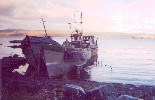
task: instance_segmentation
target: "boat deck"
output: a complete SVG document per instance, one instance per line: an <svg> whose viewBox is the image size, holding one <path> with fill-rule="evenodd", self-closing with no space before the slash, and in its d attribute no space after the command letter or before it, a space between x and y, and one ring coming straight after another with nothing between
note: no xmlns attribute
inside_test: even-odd
<svg viewBox="0 0 155 100"><path fill-rule="evenodd" d="M48 72L49 77L53 77L58 76L64 74L68 72L74 67L78 67L80 69L85 65L87 61L72 62L64 62L63 57L64 52L63 54L63 52L59 52L48 50L44 50L45 54L45 59Z"/></svg>

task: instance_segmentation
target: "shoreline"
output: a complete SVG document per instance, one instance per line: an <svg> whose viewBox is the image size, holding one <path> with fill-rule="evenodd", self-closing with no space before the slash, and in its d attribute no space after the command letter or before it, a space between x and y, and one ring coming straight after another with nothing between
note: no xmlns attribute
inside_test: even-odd
<svg viewBox="0 0 155 100"><path fill-rule="evenodd" d="M152 100L152 99L155 95L155 87L151 86L142 85L140 86L136 86L131 84L113 83L97 82L93 81L79 80L74 80L56 79L47 79L43 78L37 79L30 79L30 80L23 77L18 79L16 76L14 81L7 78L3 80L3 89L2 93L3 97L7 98L9 96L11 99L13 95L13 97L23 99L23 96L30 99L40 98L44 97L44 99L47 98L52 95L53 97L53 91L58 88L63 92L64 92L64 85L69 84L70 84L81 87L86 91L84 92L89 93L87 92L97 90L99 91L102 86L114 87L115 88L107 91L109 91L116 94L114 95L117 97L118 97L122 95L127 95L135 97L146 100ZM24 93L22 92L21 94L21 88L23 89ZM95 92L92 94L95 95ZM4 83L5 81L5 85ZM110 93L109 95L111 95Z"/></svg>
<svg viewBox="0 0 155 100"><path fill-rule="evenodd" d="M118 97L122 95L127 95L143 99L148 100L152 100L153 96L155 96L155 86L143 85L124 84L122 83L112 83L100 82L85 80L77 80L59 79L48 79L42 78L38 79L36 78L31 79L28 77L22 76L18 74L16 75L14 75L13 78L8 77L2 78L2 97L5 98L11 98L13 97L23 99L23 96L30 99L35 99L36 97L41 98L42 98L42 95L46 95L43 97L48 98L49 94L49 93L53 95L53 91L54 89L59 87L62 91L65 84L71 84L73 85L82 87L85 91L86 93L95 89L99 89L102 86L106 86L106 85L114 87L114 90L111 91L115 92L116 97ZM24 92L23 92L19 89L22 88ZM0 61L1 63L1 58ZM34 95L33 97L31 96ZM1 64L0 66L1 68ZM52 90L51 88L52 86ZM27 89L28 87L28 91ZM47 92L48 90L48 94Z"/></svg>

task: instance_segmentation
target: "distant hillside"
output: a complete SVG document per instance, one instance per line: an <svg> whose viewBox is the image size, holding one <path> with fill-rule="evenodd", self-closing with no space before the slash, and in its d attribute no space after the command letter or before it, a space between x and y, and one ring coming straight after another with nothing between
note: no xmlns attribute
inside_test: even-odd
<svg viewBox="0 0 155 100"><path fill-rule="evenodd" d="M2 32L13 32L18 31L22 31L24 29L7 29L3 30L0 30L0 34Z"/></svg>
<svg viewBox="0 0 155 100"><path fill-rule="evenodd" d="M0 30L0 36L21 36L25 35L38 36L44 36L45 34L44 30L29 30L15 29L8 29L6 30ZM48 35L55 36L70 36L71 31L65 30L47 30Z"/></svg>
<svg viewBox="0 0 155 100"><path fill-rule="evenodd" d="M13 34L8 35L10 36L26 36L26 34L24 33L15 33Z"/></svg>
<svg viewBox="0 0 155 100"><path fill-rule="evenodd" d="M155 40L155 34L141 34L139 35L134 35L130 37L133 39L150 39Z"/></svg>
<svg viewBox="0 0 155 100"><path fill-rule="evenodd" d="M99 38L126 38L141 39L155 39L155 34L151 34L139 33L131 33L115 32L83 32L83 35L92 35ZM0 30L0 36L23 36L27 35L34 36L43 36L45 35L45 31L43 30L31 30L15 29L8 29L4 30ZM59 37L60 36L67 36L69 37L72 32L72 30L47 30L48 35L55 37L55 36Z"/></svg>

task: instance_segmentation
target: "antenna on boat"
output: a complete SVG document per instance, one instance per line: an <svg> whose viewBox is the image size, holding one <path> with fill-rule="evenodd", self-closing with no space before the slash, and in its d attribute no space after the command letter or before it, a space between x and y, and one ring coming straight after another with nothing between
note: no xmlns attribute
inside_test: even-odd
<svg viewBox="0 0 155 100"><path fill-rule="evenodd" d="M81 25L82 23L82 11L81 13Z"/></svg>
<svg viewBox="0 0 155 100"><path fill-rule="evenodd" d="M41 18L43 25L45 32L45 37L47 37L47 32L46 31L45 24L43 23L47 22L42 19L44 18Z"/></svg>
<svg viewBox="0 0 155 100"><path fill-rule="evenodd" d="M82 19L82 11L81 14L81 22L80 23L82 27L82 22L83 24ZM83 31L81 27L81 36Z"/></svg>
<svg viewBox="0 0 155 100"><path fill-rule="evenodd" d="M71 33L76 32L82 36L83 31L82 28L82 22L83 24L82 19L82 11L80 14L80 19L79 20L81 21L77 21L76 18L76 13L80 12L78 11L74 11L74 19L75 21L71 23L68 23L70 27L71 30L72 27L76 29ZM79 27L80 24L80 29ZM74 25L75 24L77 25Z"/></svg>

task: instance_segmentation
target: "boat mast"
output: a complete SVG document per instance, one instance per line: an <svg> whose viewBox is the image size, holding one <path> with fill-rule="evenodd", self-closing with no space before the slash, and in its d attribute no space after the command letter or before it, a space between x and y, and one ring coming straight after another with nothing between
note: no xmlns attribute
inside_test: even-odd
<svg viewBox="0 0 155 100"><path fill-rule="evenodd" d="M45 33L45 37L47 37L47 34L44 22L47 22L42 19L44 18L41 18L43 25Z"/></svg>
<svg viewBox="0 0 155 100"><path fill-rule="evenodd" d="M83 31L82 28L82 22L83 24L82 19L82 11L81 13L81 23L80 21L81 27L81 36Z"/></svg>
<svg viewBox="0 0 155 100"><path fill-rule="evenodd" d="M79 35L79 39L83 41L82 31L83 33L82 25L83 21L82 23L82 13L81 11L80 17L80 21L77 21L76 18L76 14L75 13L79 11L74 11L74 17L75 21L72 23L76 24L77 24L77 25L77 27L76 27L71 23L68 23L70 27L71 30L72 26L75 27L75 29L72 33L75 32ZM71 40L72 42L72 38L71 36ZM82 26L80 27L78 27L78 26ZM72 37L72 34L71 35Z"/></svg>

